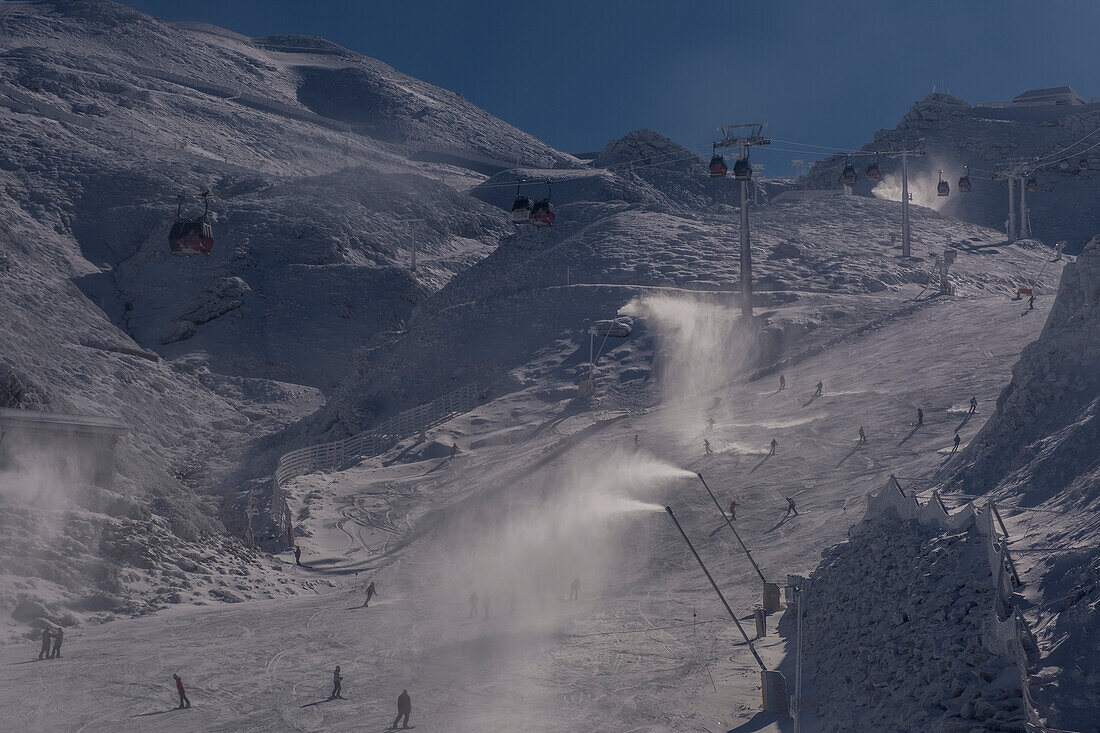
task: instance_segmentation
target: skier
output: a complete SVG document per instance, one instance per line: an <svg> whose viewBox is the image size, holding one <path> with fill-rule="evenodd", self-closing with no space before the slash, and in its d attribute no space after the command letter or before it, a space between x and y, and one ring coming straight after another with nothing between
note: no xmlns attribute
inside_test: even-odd
<svg viewBox="0 0 1100 733"><path fill-rule="evenodd" d="M799 513L795 506L793 499L789 497L785 497L788 504L787 517L788 517L793 513L796 517Z"/></svg>
<svg viewBox="0 0 1100 733"><path fill-rule="evenodd" d="M337 699L335 698L344 699L341 694L342 686L341 666L336 666L333 673L333 690L329 699Z"/></svg>
<svg viewBox="0 0 1100 733"><path fill-rule="evenodd" d="M640 441L639 434L636 433L634 437L634 446L636 452L640 447Z"/></svg>
<svg viewBox="0 0 1100 733"><path fill-rule="evenodd" d="M731 500L729 507L730 517L731 521L736 519L735 513L737 504L735 500Z"/></svg>
<svg viewBox="0 0 1100 733"><path fill-rule="evenodd" d="M777 441L773 438L770 444L770 449L769 456L776 454L777 450Z"/></svg>
<svg viewBox="0 0 1100 733"><path fill-rule="evenodd" d="M710 444L708 439L704 439L704 445L705 451L707 455L711 455L713 452Z"/></svg>
<svg viewBox="0 0 1100 733"><path fill-rule="evenodd" d="M456 441L452 445L450 454L450 458L453 458L457 456L459 452L459 448Z"/></svg>
<svg viewBox="0 0 1100 733"><path fill-rule="evenodd" d="M49 658L51 640L52 638L49 628L43 628L41 636L41 644L40 653L38 659L40 660Z"/></svg>
<svg viewBox="0 0 1100 733"><path fill-rule="evenodd" d="M173 674L173 677L179 697L179 704L177 709L182 709L185 707L189 708L191 705L186 693L182 680L178 674Z"/></svg>
<svg viewBox="0 0 1100 733"><path fill-rule="evenodd" d="M301 549L299 545L295 545L294 553L296 565L300 566L301 564L300 560L301 556Z"/></svg>
<svg viewBox="0 0 1100 733"><path fill-rule="evenodd" d="M579 578L575 577L572 582L570 586L570 600L579 600L579 595L580 585Z"/></svg>
<svg viewBox="0 0 1100 733"><path fill-rule="evenodd" d="M961 441L960 435L956 432L953 443L953 447L951 453L955 453L958 449Z"/></svg>
<svg viewBox="0 0 1100 733"><path fill-rule="evenodd" d="M469 618L473 618L477 616L478 602L478 596L476 592L471 592L469 597L470 609Z"/></svg>
<svg viewBox="0 0 1100 733"><path fill-rule="evenodd" d="M715 421L713 417L708 417L706 424L706 429L709 430L713 429L715 425Z"/></svg>
<svg viewBox="0 0 1100 733"><path fill-rule="evenodd" d="M403 718L403 728L409 728L408 721L411 710L411 698L404 688L402 692L399 696L397 701L398 713L391 726L392 730L398 728L398 723Z"/></svg>
<svg viewBox="0 0 1100 733"><path fill-rule="evenodd" d="M977 407L977 401L975 396L972 396L969 403L969 414L972 414L976 413Z"/></svg>
<svg viewBox="0 0 1100 733"><path fill-rule="evenodd" d="M863 426L859 426L858 433L859 438L858 440L858 444L866 444L866 437Z"/></svg>
<svg viewBox="0 0 1100 733"><path fill-rule="evenodd" d="M52 650L47 658L60 658L61 656L60 651L63 639L63 629L60 628L55 632Z"/></svg>
<svg viewBox="0 0 1100 733"><path fill-rule="evenodd" d="M786 386L785 376L782 373L779 378L779 391L785 390Z"/></svg>
<svg viewBox="0 0 1100 733"><path fill-rule="evenodd" d="M923 426L924 413L923 413L922 409L918 408L917 411L917 426Z"/></svg>
<svg viewBox="0 0 1100 733"><path fill-rule="evenodd" d="M822 396L823 392L823 382L819 381L816 385L814 396L815 398Z"/></svg>
<svg viewBox="0 0 1100 733"><path fill-rule="evenodd" d="M1034 308L1035 297L1033 294L1029 296L1029 310L1033 310Z"/></svg>
<svg viewBox="0 0 1100 733"><path fill-rule="evenodd" d="M362 607L368 607L369 602L373 597L376 593L375 584L373 580L372 580L366 589L366 598Z"/></svg>

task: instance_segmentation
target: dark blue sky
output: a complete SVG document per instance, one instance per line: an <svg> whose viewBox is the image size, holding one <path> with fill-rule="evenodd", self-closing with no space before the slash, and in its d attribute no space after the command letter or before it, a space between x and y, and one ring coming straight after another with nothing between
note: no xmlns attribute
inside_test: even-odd
<svg viewBox="0 0 1100 733"><path fill-rule="evenodd" d="M408 74L458 92L490 112L566 152L590 151L633 129L649 127L693 148L710 143L718 123L767 120L773 138L850 148L866 143L878 128L893 127L911 104L936 87L972 102L1003 101L1029 88L1069 84L1086 99L1100 94L1100 2L1059 0L757 0L752 2L669 0L531 2L298 0L125 0L126 4L166 20L202 20L253 36L290 33L320 36L383 61ZM773 173L785 172L795 153L762 150L757 159Z"/></svg>

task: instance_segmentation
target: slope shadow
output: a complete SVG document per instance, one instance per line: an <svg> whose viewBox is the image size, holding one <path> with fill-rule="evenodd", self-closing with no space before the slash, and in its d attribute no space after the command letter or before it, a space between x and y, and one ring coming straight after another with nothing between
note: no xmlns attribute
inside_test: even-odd
<svg viewBox="0 0 1100 733"><path fill-rule="evenodd" d="M901 446L909 440L921 429L922 425L917 425L910 431L911 432L896 445Z"/></svg>
<svg viewBox="0 0 1100 733"><path fill-rule="evenodd" d="M857 443L857 445L850 450L836 465L835 468L838 468L844 463L853 455L859 451L865 444Z"/></svg>
<svg viewBox="0 0 1100 733"><path fill-rule="evenodd" d="M773 724L778 725L782 731L793 730L793 720L789 717L780 717L776 713L764 712L762 711L755 714L750 720L735 728L729 730L728 733L750 733L763 730Z"/></svg>
<svg viewBox="0 0 1100 733"><path fill-rule="evenodd" d="M30 663L34 663L38 661L46 661L43 659L31 659L12 663L8 666L20 665Z"/></svg>
<svg viewBox="0 0 1100 733"><path fill-rule="evenodd" d="M773 453L769 453L750 470L750 474L755 472L759 468L763 466L774 454Z"/></svg>
<svg viewBox="0 0 1100 733"><path fill-rule="evenodd" d="M174 712L181 709L187 709L185 708L174 707L169 709L133 715L132 717L143 717L154 716Z"/></svg>
<svg viewBox="0 0 1100 733"><path fill-rule="evenodd" d="M802 407L804 408L807 407L815 401L819 397L823 395L813 394L807 401L803 403Z"/></svg>
<svg viewBox="0 0 1100 733"><path fill-rule="evenodd" d="M780 528L793 516L800 516L796 514L792 514L788 512L788 514L779 522L771 528L765 531L764 534L768 534Z"/></svg>
<svg viewBox="0 0 1100 733"><path fill-rule="evenodd" d="M299 707L302 708L306 708L319 705L337 700L341 700L346 698L339 697L339 698L331 697L324 699L305 704Z"/></svg>
<svg viewBox="0 0 1100 733"><path fill-rule="evenodd" d="M964 419L959 424L955 429L955 432L958 433L961 429L967 425L971 418L975 413L968 413Z"/></svg>

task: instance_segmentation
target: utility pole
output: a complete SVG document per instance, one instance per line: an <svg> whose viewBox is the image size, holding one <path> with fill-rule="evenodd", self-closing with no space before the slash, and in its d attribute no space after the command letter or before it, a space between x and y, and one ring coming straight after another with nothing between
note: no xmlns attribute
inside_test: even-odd
<svg viewBox="0 0 1100 733"><path fill-rule="evenodd" d="M414 275L417 271L417 243L415 231L412 224L424 221L422 218L414 217L406 217L399 220L404 223L411 240L410 263L409 268Z"/></svg>
<svg viewBox="0 0 1100 733"><path fill-rule="evenodd" d="M740 276L742 317L751 320L753 316L751 255L748 205L748 185L751 178L751 167L749 163L749 148L756 145L769 145L771 141L763 137L762 132L767 123L746 123L719 127L723 139L714 143L714 148L738 148L738 158L734 166L734 176L740 183Z"/></svg>

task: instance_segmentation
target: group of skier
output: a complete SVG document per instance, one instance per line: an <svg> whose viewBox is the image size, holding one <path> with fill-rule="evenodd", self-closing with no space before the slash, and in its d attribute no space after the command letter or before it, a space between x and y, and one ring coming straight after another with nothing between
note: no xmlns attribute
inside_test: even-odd
<svg viewBox="0 0 1100 733"><path fill-rule="evenodd" d="M41 638L41 646L38 660L60 658L61 656L61 648L64 636L63 628L51 629L47 627L42 629Z"/></svg>
<svg viewBox="0 0 1100 733"><path fill-rule="evenodd" d="M410 728L409 723L409 718L412 709L411 698L408 693L407 689L403 689L398 697L397 704L398 713L390 727L392 729L397 729L399 721L402 723L401 727L406 729ZM341 668L338 664L333 671L333 688L328 700L341 699L347 699L342 696L342 687L343 677L341 672Z"/></svg>

